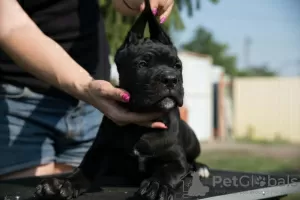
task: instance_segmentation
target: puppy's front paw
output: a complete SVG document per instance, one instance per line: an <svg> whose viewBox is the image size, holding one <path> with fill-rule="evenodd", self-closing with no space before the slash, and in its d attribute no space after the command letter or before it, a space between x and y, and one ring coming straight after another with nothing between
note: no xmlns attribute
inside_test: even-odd
<svg viewBox="0 0 300 200"><path fill-rule="evenodd" d="M147 179L142 182L140 188L137 192L138 195L148 200L173 200L174 198L174 192L172 188L164 184L162 184L156 179Z"/></svg>
<svg viewBox="0 0 300 200"><path fill-rule="evenodd" d="M42 180L40 184L36 187L36 192L35 190L34 197L37 199L46 200L50 199L61 200L67 200L75 198L78 196L78 190L73 187L70 181L54 178L50 179Z"/></svg>
<svg viewBox="0 0 300 200"><path fill-rule="evenodd" d="M199 176L203 178L208 178L210 176L210 172L208 166L204 164L200 163L196 166L198 167L197 171Z"/></svg>

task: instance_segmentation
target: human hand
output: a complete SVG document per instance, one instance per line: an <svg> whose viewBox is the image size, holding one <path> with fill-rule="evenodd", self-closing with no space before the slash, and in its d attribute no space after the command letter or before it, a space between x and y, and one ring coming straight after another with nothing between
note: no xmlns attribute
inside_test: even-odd
<svg viewBox="0 0 300 200"><path fill-rule="evenodd" d="M164 23L168 17L170 15L172 10L174 6L174 0L150 0L150 3L153 14L159 17L160 21L160 23ZM143 11L145 7L145 3L142 3L140 7L141 11Z"/></svg>
<svg viewBox="0 0 300 200"><path fill-rule="evenodd" d="M109 118L117 124L121 126L132 123L135 124L147 127L166 129L166 125L161 122L151 122L163 114L161 113L156 113L142 114L131 112L127 110L122 107L117 103L118 101L125 102L129 102L130 96L127 91L119 88L115 88L112 84L106 81L102 80L92 80L86 88L88 96L88 101L94 106L104 113L105 116Z"/></svg>
<svg viewBox="0 0 300 200"><path fill-rule="evenodd" d="M128 15L136 15L143 11L145 9L145 5L144 0L114 0L113 2L114 4L116 9L123 14ZM150 0L151 8L153 12L153 14L159 17L160 23L164 23L169 16L174 6L174 0Z"/></svg>

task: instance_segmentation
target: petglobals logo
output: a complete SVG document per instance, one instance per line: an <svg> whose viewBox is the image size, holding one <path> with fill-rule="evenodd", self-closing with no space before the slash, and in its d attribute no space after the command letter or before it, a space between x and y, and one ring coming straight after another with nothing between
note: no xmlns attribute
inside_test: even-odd
<svg viewBox="0 0 300 200"><path fill-rule="evenodd" d="M193 178L192 177L192 181L188 190L188 191L187 195L189 196L196 197L201 196L205 196L209 191L209 187L204 185L203 184L200 180L199 178L199 174L198 172L194 172L191 174Z"/></svg>
<svg viewBox="0 0 300 200"><path fill-rule="evenodd" d="M203 184L200 180L199 176L199 172L192 172L191 175L192 179L187 181L183 180L181 182L182 192L179 192L175 194L175 199L184 199L194 197L203 197L210 191L210 187L207 185Z"/></svg>
<svg viewBox="0 0 300 200"><path fill-rule="evenodd" d="M297 181L299 181L299 178L291 177L290 176L279 178L275 178L270 175L265 176L253 175L246 175L238 177L234 176L230 177L212 176L212 186L214 187L218 186L222 188L225 187L242 187L246 188L253 187L268 187L286 185L291 186L295 186Z"/></svg>

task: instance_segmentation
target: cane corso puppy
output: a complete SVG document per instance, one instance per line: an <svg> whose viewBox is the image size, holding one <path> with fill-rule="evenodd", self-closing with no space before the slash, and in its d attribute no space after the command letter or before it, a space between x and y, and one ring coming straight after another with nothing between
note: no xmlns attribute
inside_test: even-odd
<svg viewBox="0 0 300 200"><path fill-rule="evenodd" d="M179 107L183 105L184 94L182 72L182 64L170 39L151 12L149 0L146 0L146 8L136 21L129 32L123 44L118 50L115 56L115 61L119 74L119 87L127 90L130 94L130 102L121 105L132 111L141 113L157 111L165 113L158 120L165 123L168 128L166 130L143 127L136 125L119 126L109 119L104 117L97 136L92 146L87 153L80 165L68 179L51 179L42 181L37 187L35 195L43 199L51 198L56 199L68 199L75 198L87 189L96 176L115 176L124 177L133 184L141 185L134 197L143 197L149 200L155 200L172 199L175 190L182 180L192 171L198 170L202 176L208 176L208 170L204 164L202 169L196 169L195 160L200 153L200 145L193 131L185 122L180 119ZM149 26L150 38L144 38L144 32L147 21Z"/></svg>

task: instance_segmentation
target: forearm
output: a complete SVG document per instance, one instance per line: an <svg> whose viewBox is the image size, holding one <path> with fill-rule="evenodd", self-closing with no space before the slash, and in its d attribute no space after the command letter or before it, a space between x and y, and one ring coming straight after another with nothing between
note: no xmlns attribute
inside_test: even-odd
<svg viewBox="0 0 300 200"><path fill-rule="evenodd" d="M35 76L39 79L47 82L79 99L86 101L85 87L92 79L89 74L70 57L64 49L51 39L45 35L23 10L16 0L0 0L0 48L10 56L18 66Z"/></svg>
<svg viewBox="0 0 300 200"><path fill-rule="evenodd" d="M21 67L38 78L82 100L85 100L84 91L84 87L92 80L91 76L68 55L61 46L60 46L54 41L45 35L37 28L30 26L22 26L13 30L2 40L1 45L2 49Z"/></svg>

